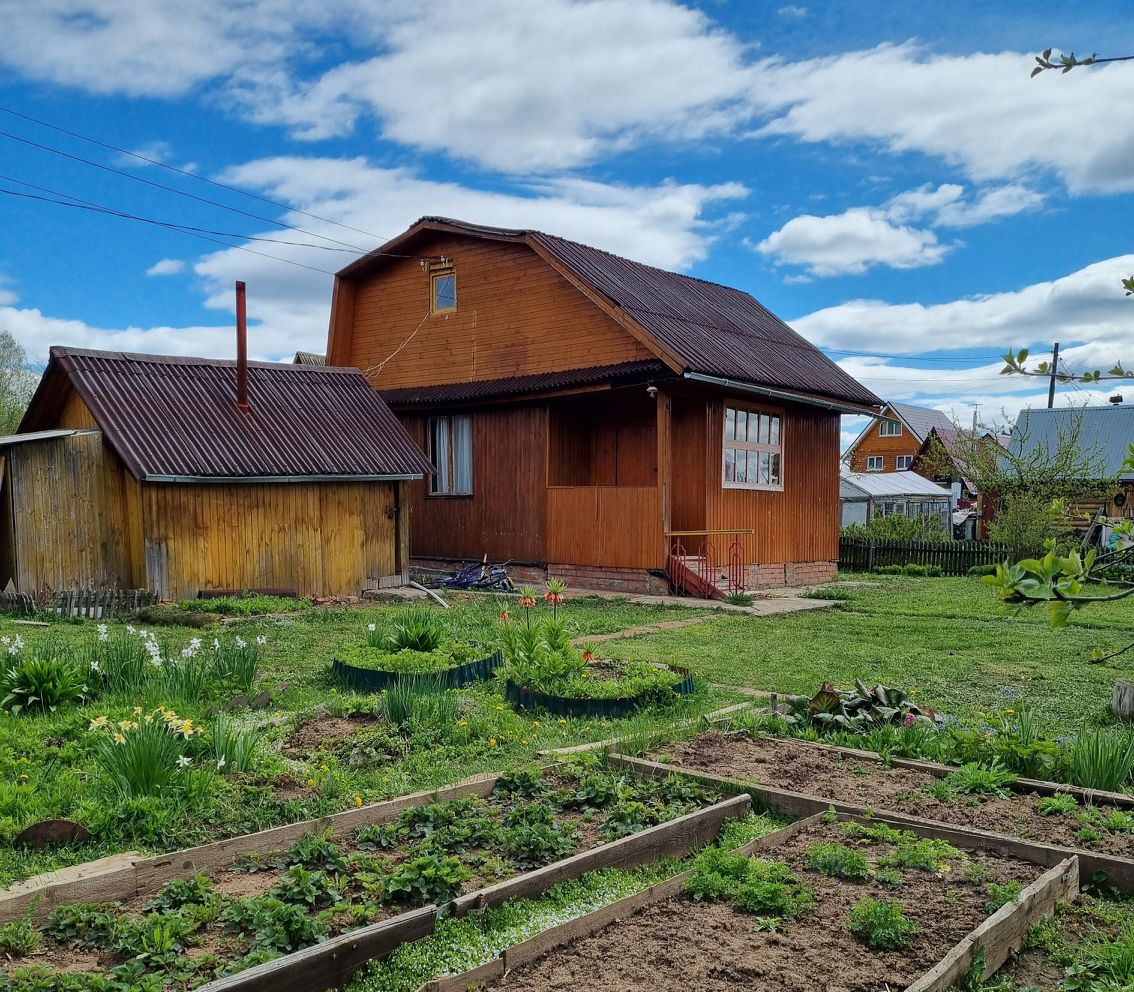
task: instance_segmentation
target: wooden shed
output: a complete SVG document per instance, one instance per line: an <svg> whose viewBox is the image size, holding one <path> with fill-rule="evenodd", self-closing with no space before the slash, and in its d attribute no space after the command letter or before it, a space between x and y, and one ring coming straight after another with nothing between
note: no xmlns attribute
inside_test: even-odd
<svg viewBox="0 0 1134 992"><path fill-rule="evenodd" d="M404 582L408 559L407 485L431 470L420 450L359 371L304 365L245 363L246 402L237 402L238 362L116 353L55 347L18 434L0 439L0 582L26 594L73 588L147 588L167 599L193 598L204 590L286 590L307 596L340 596Z"/></svg>

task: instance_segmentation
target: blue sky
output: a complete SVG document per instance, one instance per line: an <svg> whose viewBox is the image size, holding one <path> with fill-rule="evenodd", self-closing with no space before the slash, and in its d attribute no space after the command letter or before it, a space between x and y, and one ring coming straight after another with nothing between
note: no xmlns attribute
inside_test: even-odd
<svg viewBox="0 0 1134 992"><path fill-rule="evenodd" d="M425 213L542 229L750 291L883 397L935 406L967 422L975 406L989 423L1043 397L1042 383L996 375L1005 348L1062 342L1069 368L1093 367L1130 354L1134 302L1124 299L1118 279L1134 272L1130 230L1134 195L1134 63L1029 78L1033 55L1045 47L1104 55L1134 54L1134 17L1123 3L948 4L707 2L695 7L662 0L439 0L427 5L328 0L313 11L283 0L125 3L120 0L0 0L0 106L277 201L289 210L206 184L0 112L0 190L73 199L215 232L226 247L162 228L0 193L0 320L39 361L53 343L224 356L232 353L232 280L249 282L252 352L268 359L324 347L331 272L354 257L352 253L244 240L249 236L369 250ZM33 142L245 211L258 219L205 204L27 144ZM1108 390L1065 389L1061 400L1102 403Z"/></svg>

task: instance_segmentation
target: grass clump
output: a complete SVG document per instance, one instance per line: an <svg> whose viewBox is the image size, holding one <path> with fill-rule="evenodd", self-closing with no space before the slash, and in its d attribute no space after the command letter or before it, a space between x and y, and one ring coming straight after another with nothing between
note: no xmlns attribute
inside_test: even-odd
<svg viewBox="0 0 1134 992"><path fill-rule="evenodd" d="M41 934L34 924L30 913L26 916L12 921L0 927L0 953L20 957L25 957L37 951L42 944Z"/></svg>
<svg viewBox="0 0 1134 992"><path fill-rule="evenodd" d="M685 883L684 891L695 900L727 901L743 911L789 919L797 917L815 903L813 894L784 863L725 852L715 848L709 848L696 858L693 876Z"/></svg>
<svg viewBox="0 0 1134 992"><path fill-rule="evenodd" d="M868 859L861 851L857 851L839 843L812 844L807 853L809 869L833 877L855 880L864 880L870 876L870 868Z"/></svg>
<svg viewBox="0 0 1134 992"><path fill-rule="evenodd" d="M916 923L904 915L901 903L896 900L882 901L867 897L859 901L851 910L848 919L849 931L873 949L898 950L908 947L912 937L921 930Z"/></svg>
<svg viewBox="0 0 1134 992"><path fill-rule="evenodd" d="M246 593L239 596L228 596L178 601L177 608L183 611L193 613L205 613L228 616L246 617L269 614L293 612L313 606L312 600L261 594Z"/></svg>

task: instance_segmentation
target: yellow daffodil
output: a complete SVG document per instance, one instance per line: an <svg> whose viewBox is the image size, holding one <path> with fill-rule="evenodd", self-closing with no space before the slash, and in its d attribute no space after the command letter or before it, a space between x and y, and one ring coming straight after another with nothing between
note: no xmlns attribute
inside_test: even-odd
<svg viewBox="0 0 1134 992"><path fill-rule="evenodd" d="M125 736L121 732L116 732L113 738L116 744L124 745L126 740Z"/></svg>
<svg viewBox="0 0 1134 992"><path fill-rule="evenodd" d="M95 730L100 729L108 725L108 718L105 716L98 716L90 721L89 730Z"/></svg>
<svg viewBox="0 0 1134 992"><path fill-rule="evenodd" d="M560 725L567 725L568 721L564 718L560 718L558 721L559 726Z"/></svg>
<svg viewBox="0 0 1134 992"><path fill-rule="evenodd" d="M133 713L136 715L140 715L144 712L141 706L133 706Z"/></svg>

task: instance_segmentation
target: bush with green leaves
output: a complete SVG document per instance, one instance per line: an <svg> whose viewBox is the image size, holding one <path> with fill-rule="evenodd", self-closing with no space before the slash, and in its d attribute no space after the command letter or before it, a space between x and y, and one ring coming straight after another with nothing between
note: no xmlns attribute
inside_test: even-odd
<svg viewBox="0 0 1134 992"><path fill-rule="evenodd" d="M902 904L898 900L882 901L867 897L861 900L851 909L848 919L848 927L851 933L863 940L870 948L886 950L900 950L908 947L912 937L920 931L918 925L904 914Z"/></svg>
<svg viewBox="0 0 1134 992"><path fill-rule="evenodd" d="M841 843L832 842L812 844L808 849L807 856L809 869L828 876L852 880L864 880L870 877L870 867L868 859L863 852L849 848Z"/></svg>
<svg viewBox="0 0 1134 992"><path fill-rule="evenodd" d="M905 541L922 541L945 542L951 538L945 530L938 517L924 516L907 516L895 514L881 515L876 513L867 524L855 523L844 526L840 531L840 537Z"/></svg>
<svg viewBox="0 0 1134 992"><path fill-rule="evenodd" d="M51 713L61 706L80 702L89 690L84 673L71 661L63 657L38 657L20 654L8 660L0 660L0 709L15 715L22 713Z"/></svg>
<svg viewBox="0 0 1134 992"><path fill-rule="evenodd" d="M743 911L789 919L797 917L813 905L814 895L783 862L750 857L743 854L726 852L718 848L707 848L696 858L692 876L685 882L683 890L695 900L727 901Z"/></svg>

